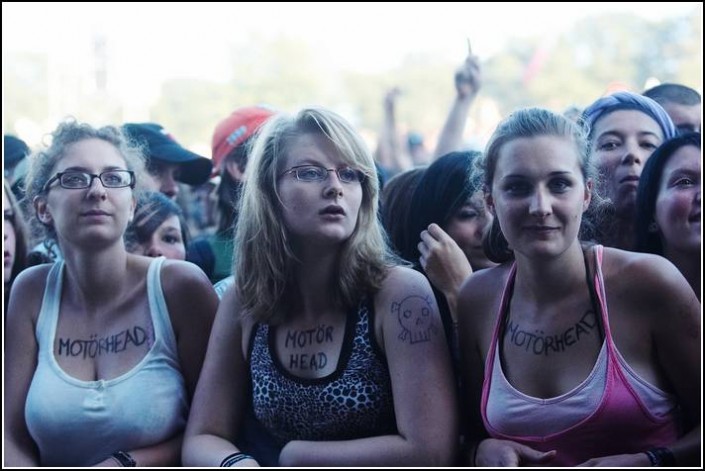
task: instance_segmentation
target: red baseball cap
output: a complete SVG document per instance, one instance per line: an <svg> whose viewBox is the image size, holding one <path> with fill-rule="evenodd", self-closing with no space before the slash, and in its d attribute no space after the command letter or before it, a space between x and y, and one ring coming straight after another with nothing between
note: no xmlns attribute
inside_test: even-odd
<svg viewBox="0 0 705 471"><path fill-rule="evenodd" d="M220 165L224 158L235 148L241 144L255 133L267 119L276 114L272 109L262 105L257 106L247 107L236 109L233 113L218 124L214 132L212 140L212 159L214 166L214 173L220 173Z"/></svg>

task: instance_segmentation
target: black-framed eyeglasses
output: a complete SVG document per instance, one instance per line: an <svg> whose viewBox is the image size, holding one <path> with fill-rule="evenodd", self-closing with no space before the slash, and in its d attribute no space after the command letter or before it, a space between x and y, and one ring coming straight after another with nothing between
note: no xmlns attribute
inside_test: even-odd
<svg viewBox="0 0 705 471"><path fill-rule="evenodd" d="M328 176L328 172L335 172L342 183L351 183L362 182L365 177L364 173L350 167L345 167L337 169L333 168L328 169L317 165L299 165L291 168L283 172L280 176L288 174L294 174L297 180L305 182L320 182L325 180Z"/></svg>
<svg viewBox="0 0 705 471"><path fill-rule="evenodd" d="M89 188L92 184L94 179L97 177L105 188L120 188L127 187L134 188L135 184L135 179L134 172L127 170L110 170L97 174L75 171L59 172L45 184L43 191L47 192L52 183L58 180L60 187L67 189L82 189Z"/></svg>

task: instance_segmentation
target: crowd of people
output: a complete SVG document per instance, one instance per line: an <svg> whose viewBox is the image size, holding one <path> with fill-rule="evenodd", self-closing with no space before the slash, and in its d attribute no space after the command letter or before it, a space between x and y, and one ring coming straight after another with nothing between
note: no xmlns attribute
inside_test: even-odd
<svg viewBox="0 0 705 471"><path fill-rule="evenodd" d="M97 128L71 119L57 125L48 146L34 151L13 135L4 139L4 465L9 466L292 466L321 467L344 466L695 466L701 463L701 97L696 91L679 84L663 84L639 94L624 91L598 98L575 117L536 107L512 111L497 127L484 150L467 150L461 140L468 112L482 84L478 58L470 54L454 76L456 95L434 151L417 138L404 140L396 128L396 88L384 97L385 120L376 152L370 152L357 129L333 110L310 106L290 115L265 106L238 107L214 128L211 159L185 149L158 123L131 123Z"/></svg>

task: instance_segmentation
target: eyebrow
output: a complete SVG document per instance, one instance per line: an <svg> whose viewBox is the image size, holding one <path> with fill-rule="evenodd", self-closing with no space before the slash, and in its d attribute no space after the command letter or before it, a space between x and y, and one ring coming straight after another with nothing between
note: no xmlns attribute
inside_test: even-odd
<svg viewBox="0 0 705 471"><path fill-rule="evenodd" d="M615 137L624 138L625 133L615 130L610 130L602 133L598 135L597 140L598 140L604 137L615 136ZM661 139L659 135L653 132L649 131L640 131L636 133L639 136L649 135Z"/></svg>
<svg viewBox="0 0 705 471"><path fill-rule="evenodd" d="M565 170L563 171L554 171L549 173L548 175L549 177L567 175L572 175L575 173L572 171ZM527 174L518 174L514 173L516 174L510 174L503 177L502 179L510 179L514 178L519 179L523 179L527 178Z"/></svg>
<svg viewBox="0 0 705 471"><path fill-rule="evenodd" d="M85 167L79 166L71 166L73 167L68 167L60 172L69 172L73 171L78 172L85 172L90 174L91 170ZM100 171L101 173L106 171L119 170L127 170L117 166L106 166Z"/></svg>

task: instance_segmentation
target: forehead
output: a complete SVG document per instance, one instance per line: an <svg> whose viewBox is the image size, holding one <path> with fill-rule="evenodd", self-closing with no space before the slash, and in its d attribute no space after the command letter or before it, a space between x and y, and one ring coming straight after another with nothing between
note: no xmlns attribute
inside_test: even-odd
<svg viewBox="0 0 705 471"><path fill-rule="evenodd" d="M697 124L696 129L701 121L701 104L693 105L692 106L679 104L670 102L667 102L662 105L672 119L676 126L684 124Z"/></svg>
<svg viewBox="0 0 705 471"><path fill-rule="evenodd" d="M66 149L62 158L57 162L56 167L58 171L72 167L80 167L97 170L108 167L114 167L123 168L127 165L125 159L114 145L101 139L96 139L92 138L83 140L70 144Z"/></svg>
<svg viewBox="0 0 705 471"><path fill-rule="evenodd" d="M312 164L336 167L346 164L350 164L349 160L342 155L331 141L322 134L311 133L307 133L296 136L289 141L286 152L285 167L289 168L298 165Z"/></svg>
<svg viewBox="0 0 705 471"><path fill-rule="evenodd" d="M592 135L597 138L606 133L614 133L622 135L630 135L646 133L654 134L663 139L663 134L659 124L650 116L642 111L634 110L617 110L602 117L595 123Z"/></svg>
<svg viewBox="0 0 705 471"><path fill-rule="evenodd" d="M536 176L554 172L565 172L580 173L580 158L576 144L571 138L562 136L538 136L527 138L519 138L506 143L500 150L495 173L495 180L510 175L527 176Z"/></svg>
<svg viewBox="0 0 705 471"><path fill-rule="evenodd" d="M668 160L664 167L664 175L683 169L689 170L697 173L701 173L701 150L692 145L687 145L678 149Z"/></svg>

